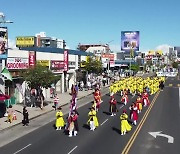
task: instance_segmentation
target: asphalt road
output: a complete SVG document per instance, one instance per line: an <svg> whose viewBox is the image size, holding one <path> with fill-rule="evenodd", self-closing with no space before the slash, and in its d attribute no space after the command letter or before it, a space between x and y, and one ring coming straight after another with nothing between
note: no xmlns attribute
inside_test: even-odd
<svg viewBox="0 0 180 154"><path fill-rule="evenodd" d="M89 128L86 124L88 117L87 115L92 104L90 103L78 109L80 115L78 120L80 129L78 136L70 138L62 131L56 131L53 126L55 121L49 123L42 127L0 148L0 154L59 154L102 154L120 154L125 148L125 152L135 154L146 154L151 153L166 154L178 154L180 150L180 147L178 147L178 143L180 143L180 120L179 87L169 87L168 84L176 85L178 81L174 80L168 79L167 83L167 87L163 91L156 95L150 96L150 98L152 105L147 108L144 108L142 113L139 116L138 125L133 127L133 128L129 133L124 136L120 136L120 121L119 117L123 109L127 109L128 113L130 112L128 109L132 101L135 101L136 97L129 96L130 102L125 106L117 104L119 111L115 117L111 117L108 112L109 106L109 95L103 96L103 103L101 104L101 108L98 114L99 123L100 125L94 132L89 130ZM174 137L174 143L167 143L167 138L159 136L156 139L147 132L154 132L156 131L160 131L164 134L170 135ZM120 95L116 95L115 97L119 103L120 101ZM154 99L158 96L156 100ZM148 111L150 113L147 115ZM134 140L133 144L131 142ZM141 122L144 120L144 123ZM142 125L142 128L139 127ZM145 119L145 115L147 118ZM128 149L124 147L128 147ZM139 131L138 133L137 128Z"/></svg>

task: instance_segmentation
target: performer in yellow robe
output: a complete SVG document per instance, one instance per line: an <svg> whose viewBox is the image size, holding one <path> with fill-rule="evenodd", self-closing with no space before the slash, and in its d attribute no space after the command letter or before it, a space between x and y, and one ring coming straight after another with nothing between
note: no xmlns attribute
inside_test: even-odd
<svg viewBox="0 0 180 154"><path fill-rule="evenodd" d="M94 131L96 127L97 128L99 126L98 119L96 115L96 112L94 108L92 107L88 114L89 118L88 122L87 122L90 126L90 130Z"/></svg>
<svg viewBox="0 0 180 154"><path fill-rule="evenodd" d="M121 126L121 135L125 135L126 133L127 132L131 130L132 128L132 126L128 123L127 118L128 120L128 115L126 114L126 110L123 110L123 114L121 116L120 114Z"/></svg>
<svg viewBox="0 0 180 154"><path fill-rule="evenodd" d="M63 117L63 114L61 110L61 107L59 107L57 112L56 113L56 130L61 130L62 126L63 128L65 124Z"/></svg>

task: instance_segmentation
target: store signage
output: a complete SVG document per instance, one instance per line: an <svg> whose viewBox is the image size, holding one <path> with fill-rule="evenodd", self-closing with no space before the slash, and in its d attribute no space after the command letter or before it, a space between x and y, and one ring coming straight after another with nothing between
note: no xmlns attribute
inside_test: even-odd
<svg viewBox="0 0 180 154"><path fill-rule="evenodd" d="M68 50L64 50L64 71L68 71Z"/></svg>
<svg viewBox="0 0 180 154"><path fill-rule="evenodd" d="M31 68L35 67L36 61L36 53L33 51L29 51L29 67Z"/></svg>
<svg viewBox="0 0 180 154"><path fill-rule="evenodd" d="M37 60L37 64L39 64L39 65L48 67L49 65L49 60Z"/></svg>
<svg viewBox="0 0 180 154"><path fill-rule="evenodd" d="M51 63L51 69L64 69L64 61L60 61L52 60Z"/></svg>
<svg viewBox="0 0 180 154"><path fill-rule="evenodd" d="M102 58L111 59L109 60L114 60L114 54L102 54Z"/></svg>
<svg viewBox="0 0 180 154"><path fill-rule="evenodd" d="M10 69L28 69L29 65L28 60L27 58L7 58L7 68Z"/></svg>
<svg viewBox="0 0 180 154"><path fill-rule="evenodd" d="M27 36L25 37L16 37L16 47L33 47L35 44L35 37L31 37Z"/></svg>

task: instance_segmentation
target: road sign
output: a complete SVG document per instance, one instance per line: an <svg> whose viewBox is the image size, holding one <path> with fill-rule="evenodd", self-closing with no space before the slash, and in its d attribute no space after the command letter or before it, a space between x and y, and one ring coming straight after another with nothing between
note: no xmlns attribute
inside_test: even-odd
<svg viewBox="0 0 180 154"><path fill-rule="evenodd" d="M160 133L163 131L158 131L160 132L149 132L149 134L153 136L155 138L158 136L164 137L168 138L168 143L173 143L174 142L174 138L171 136L164 134Z"/></svg>

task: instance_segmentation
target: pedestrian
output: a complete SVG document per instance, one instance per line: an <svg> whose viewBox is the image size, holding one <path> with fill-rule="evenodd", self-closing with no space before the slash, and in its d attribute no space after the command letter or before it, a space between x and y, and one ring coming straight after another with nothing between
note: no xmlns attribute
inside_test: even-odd
<svg viewBox="0 0 180 154"><path fill-rule="evenodd" d="M143 103L144 107L148 106L150 103L148 96L149 98L149 96L147 92L146 91L145 89L142 95Z"/></svg>
<svg viewBox="0 0 180 154"><path fill-rule="evenodd" d="M110 104L109 111L111 114L111 116L115 116L117 111L117 107L116 106L117 102L114 97L114 95L112 95L110 101L109 102Z"/></svg>
<svg viewBox="0 0 180 154"><path fill-rule="evenodd" d="M97 114L94 108L92 107L89 112L88 114L89 118L88 122L86 123L89 124L90 128L90 130L94 131L99 125L97 115L95 114Z"/></svg>
<svg viewBox="0 0 180 154"><path fill-rule="evenodd" d="M56 93L54 99L54 104L55 110L57 110L59 102L59 98Z"/></svg>
<svg viewBox="0 0 180 154"><path fill-rule="evenodd" d="M31 99L31 108L34 107L36 107L36 100L37 90L35 89L31 89L30 95Z"/></svg>
<svg viewBox="0 0 180 154"><path fill-rule="evenodd" d="M128 102L128 97L126 93L124 93L121 99L121 101L125 106Z"/></svg>
<svg viewBox="0 0 180 154"><path fill-rule="evenodd" d="M12 105L9 105L9 107L7 111L8 117L7 123L8 122L12 123L14 114L14 108L13 110Z"/></svg>
<svg viewBox="0 0 180 154"><path fill-rule="evenodd" d="M138 109L138 113L140 113L142 111L142 107L143 101L141 97L139 95L136 100L136 104Z"/></svg>
<svg viewBox="0 0 180 154"><path fill-rule="evenodd" d="M160 80L159 87L161 90L162 92L164 87L164 82L162 81L161 82Z"/></svg>
<svg viewBox="0 0 180 154"><path fill-rule="evenodd" d="M121 135L125 135L126 133L127 132L131 130L132 128L132 127L128 122L128 116L125 109L124 111L123 109L123 113L120 115L121 125Z"/></svg>
<svg viewBox="0 0 180 154"><path fill-rule="evenodd" d="M63 108L60 107L56 109L58 109L58 111L56 113L56 130L61 130L62 126L63 128L65 124L63 117L63 112L60 110Z"/></svg>
<svg viewBox="0 0 180 154"><path fill-rule="evenodd" d="M29 122L29 114L25 106L23 109L23 122L22 120L23 126L28 126Z"/></svg>

